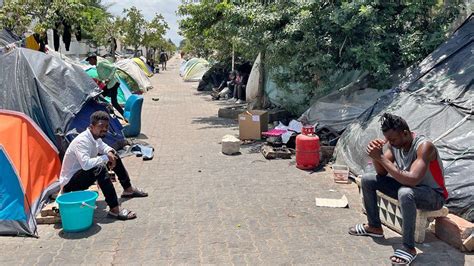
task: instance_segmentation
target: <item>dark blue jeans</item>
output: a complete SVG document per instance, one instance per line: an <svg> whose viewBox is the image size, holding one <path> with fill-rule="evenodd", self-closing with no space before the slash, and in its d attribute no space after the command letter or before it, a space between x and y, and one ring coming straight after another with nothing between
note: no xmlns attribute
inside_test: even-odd
<svg viewBox="0 0 474 266"><path fill-rule="evenodd" d="M362 189L365 208L367 212L369 226L374 227L381 227L381 223L378 209L376 192L377 190L392 198L398 199L402 215L402 219L403 245L407 248L411 249L415 247L414 237L416 217L416 209L429 210L437 210L441 208L445 202L443 195L432 188L427 186L406 187L401 184L393 178L389 176L382 176L374 174L367 174L362 177Z"/></svg>

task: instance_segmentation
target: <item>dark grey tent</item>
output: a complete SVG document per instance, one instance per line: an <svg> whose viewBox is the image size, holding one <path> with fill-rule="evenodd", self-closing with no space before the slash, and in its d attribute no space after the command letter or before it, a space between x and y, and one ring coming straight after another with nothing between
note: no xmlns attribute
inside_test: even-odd
<svg viewBox="0 0 474 266"><path fill-rule="evenodd" d="M410 127L414 132L427 136L432 139L439 151L443 162L446 185L449 193L447 207L452 212L474 222L474 120L472 120L474 101L474 91L473 87L474 71L474 22L472 14L456 31L451 38L426 58L400 83L398 91L394 91L382 97L353 123L349 125L336 146L337 163L346 164L356 174L362 174L368 160L365 154L365 147L371 139L382 136L379 120L382 113L389 112L401 116L406 119Z"/></svg>
<svg viewBox="0 0 474 266"><path fill-rule="evenodd" d="M12 110L21 112L32 118L61 151L64 147L62 145L63 135L71 119L79 112L86 101L100 92L93 80L81 68L74 65L67 64L59 58L39 52L22 48L17 48L0 56L0 109Z"/></svg>
<svg viewBox="0 0 474 266"><path fill-rule="evenodd" d="M16 42L21 40L20 38L8 30L7 30L4 29L0 30L0 46L5 46Z"/></svg>

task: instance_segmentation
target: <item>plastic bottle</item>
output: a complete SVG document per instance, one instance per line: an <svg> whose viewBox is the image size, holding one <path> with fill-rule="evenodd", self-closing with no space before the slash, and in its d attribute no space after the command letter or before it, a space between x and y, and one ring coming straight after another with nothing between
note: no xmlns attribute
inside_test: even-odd
<svg viewBox="0 0 474 266"><path fill-rule="evenodd" d="M365 170L364 173L367 174L371 173L375 173L375 168L372 161L369 160L365 169L363 170Z"/></svg>

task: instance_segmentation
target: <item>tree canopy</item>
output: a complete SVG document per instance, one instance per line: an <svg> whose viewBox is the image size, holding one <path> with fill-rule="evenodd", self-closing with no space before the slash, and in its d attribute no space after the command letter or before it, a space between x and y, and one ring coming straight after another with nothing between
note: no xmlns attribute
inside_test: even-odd
<svg viewBox="0 0 474 266"><path fill-rule="evenodd" d="M180 23L180 29L186 40L183 44L183 48L199 56L212 57L219 61L229 57L233 45L237 56L252 62L258 53L263 53L266 69L279 71L276 80L280 87L284 89L294 83L302 84L308 100L329 93L333 75L339 72L360 71L368 73L369 86L382 89L388 88L391 74L410 65L426 56L445 40L447 32L458 14L463 1L440 1L436 0L418 1L345 1L317 0L313 1L258 1L246 2L224 1L220 3L213 1L203 1L199 4L181 5L178 12L183 18Z"/></svg>

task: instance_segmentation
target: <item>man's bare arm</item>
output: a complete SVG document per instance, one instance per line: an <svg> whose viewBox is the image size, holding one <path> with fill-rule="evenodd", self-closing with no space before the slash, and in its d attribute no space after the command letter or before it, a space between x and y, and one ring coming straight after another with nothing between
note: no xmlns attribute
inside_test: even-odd
<svg viewBox="0 0 474 266"><path fill-rule="evenodd" d="M428 169L430 161L436 158L436 154L434 145L430 142L426 142L421 144L417 151L417 159L413 162L409 171L404 171L400 169L391 161L387 157L383 156L372 158L383 167L388 173L391 176L403 185L414 187L421 181L425 174Z"/></svg>

